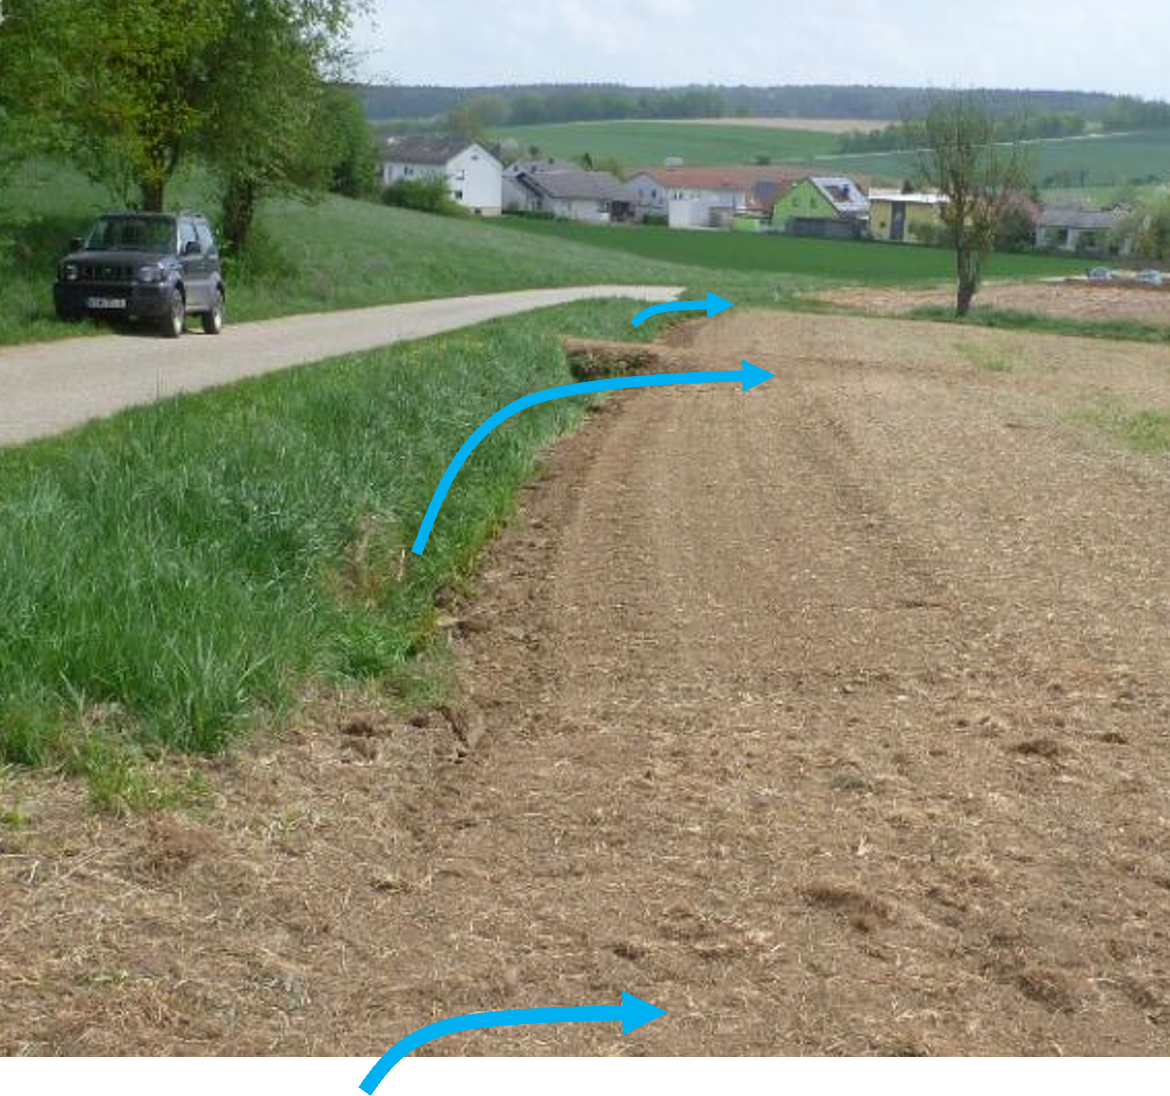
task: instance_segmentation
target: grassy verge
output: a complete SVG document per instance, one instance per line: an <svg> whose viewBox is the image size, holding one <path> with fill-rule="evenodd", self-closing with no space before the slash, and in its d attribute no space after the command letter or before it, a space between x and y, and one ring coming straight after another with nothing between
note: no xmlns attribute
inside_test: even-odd
<svg viewBox="0 0 1170 1096"><path fill-rule="evenodd" d="M976 307L966 319L957 318L952 309L939 306L922 306L909 313L910 318L935 322L1044 334L1050 334L1149 343L1170 343L1170 327L1127 320L1083 320L1048 316L1036 313Z"/></svg>
<svg viewBox="0 0 1170 1096"><path fill-rule="evenodd" d="M494 323L469 331L343 359L127 412L64 437L0 453L0 762L63 768L86 776L99 802L137 799L133 761L146 748L212 753L229 745L261 711L280 711L308 680L373 679L392 684L433 643L435 591L465 571L508 515L541 447L574 424L584 410L579 400L550 403L512 420L478 449L449 495L423 558L410 555L410 541L446 466L464 440L494 412L522 395L571 381L556 336L633 337L631 304L601 301Z"/></svg>

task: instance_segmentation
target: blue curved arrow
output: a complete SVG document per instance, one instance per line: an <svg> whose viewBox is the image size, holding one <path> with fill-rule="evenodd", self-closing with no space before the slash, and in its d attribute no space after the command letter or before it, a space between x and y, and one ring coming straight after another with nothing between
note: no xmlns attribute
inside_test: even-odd
<svg viewBox="0 0 1170 1096"><path fill-rule="evenodd" d="M448 1034L481 1029L526 1025L565 1023L621 1021L624 1036L667 1014L663 1011L623 991L621 1006L531 1009L478 1013L437 1022L415 1032L394 1045L373 1067L359 1086L361 1090L371 1096L393 1066L413 1050Z"/></svg>
<svg viewBox="0 0 1170 1096"><path fill-rule="evenodd" d="M706 302L687 301L659 305L647 309L637 315L632 321L634 326L639 327L647 320L655 315L672 312L698 310L705 310L709 318L736 306L734 304L712 293L708 293Z"/></svg>
<svg viewBox="0 0 1170 1096"><path fill-rule="evenodd" d="M772 379L774 375L745 361L742 370L679 373L604 380L554 388L528 396L507 406L482 425L464 444L448 468L433 497L413 546L413 555L423 555L431 531L446 496L463 465L480 443L500 425L523 410L545 403L574 396L615 390L683 384L718 383L742 383L744 393Z"/></svg>

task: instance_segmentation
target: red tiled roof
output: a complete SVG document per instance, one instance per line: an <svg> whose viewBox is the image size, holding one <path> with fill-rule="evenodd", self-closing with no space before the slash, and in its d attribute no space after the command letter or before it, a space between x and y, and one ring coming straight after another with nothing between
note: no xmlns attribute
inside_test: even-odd
<svg viewBox="0 0 1170 1096"><path fill-rule="evenodd" d="M690 189L731 189L749 191L758 183L767 182L790 184L811 176L816 173L806 170L781 167L746 167L638 168L633 174L648 174L663 186Z"/></svg>

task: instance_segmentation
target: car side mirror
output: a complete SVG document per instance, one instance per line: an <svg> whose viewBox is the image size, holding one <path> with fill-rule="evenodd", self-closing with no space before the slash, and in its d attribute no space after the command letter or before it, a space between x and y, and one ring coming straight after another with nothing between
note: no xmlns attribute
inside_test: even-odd
<svg viewBox="0 0 1170 1096"><path fill-rule="evenodd" d="M83 239L80 237L71 237L69 244L70 251L80 251L83 245Z"/></svg>
<svg viewBox="0 0 1170 1096"><path fill-rule="evenodd" d="M200 254L200 244L196 241L188 241L183 245L182 253L183 257Z"/></svg>

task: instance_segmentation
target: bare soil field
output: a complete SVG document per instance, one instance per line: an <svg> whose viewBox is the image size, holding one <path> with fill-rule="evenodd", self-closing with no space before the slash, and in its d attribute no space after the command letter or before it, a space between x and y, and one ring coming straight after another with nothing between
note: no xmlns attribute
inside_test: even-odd
<svg viewBox="0 0 1170 1096"><path fill-rule="evenodd" d="M74 784L10 772L0 785L0 805L20 801L28 822L0 830L0 1053L379 1054L404 1034L442 1017L497 1008L618 1003L623 989L667 1010L667 1017L623 1040L613 1024L511 1029L446 1038L424 1052L444 1055L1165 1054L1170 1038L1170 546L1165 534L1170 460L1130 454L1076 417L1105 398L1139 408L1170 406L1168 349L859 318L735 313L673 333L680 367L733 369L746 357L777 378L746 396L729 385L650 390L612 400L554 453L516 518L483 561L472 591L444 591L440 609L460 666L459 702L403 721L366 698L314 697L285 734L200 768L213 800L199 813L123 820L88 814Z"/></svg>
<svg viewBox="0 0 1170 1096"><path fill-rule="evenodd" d="M1170 326L1170 293L1145 289L1062 283L993 283L986 284L976 299L976 306L1028 312L1061 318L1088 320L1127 320ZM954 288L949 286L932 289L870 288L843 289L815 293L813 298L878 315L902 315L925 306L954 306Z"/></svg>

